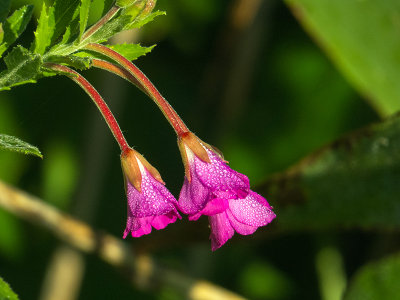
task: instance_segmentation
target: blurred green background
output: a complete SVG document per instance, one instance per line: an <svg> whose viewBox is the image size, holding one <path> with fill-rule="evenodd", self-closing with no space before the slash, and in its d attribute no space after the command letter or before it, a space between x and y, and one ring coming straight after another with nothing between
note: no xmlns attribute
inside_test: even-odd
<svg viewBox="0 0 400 300"><path fill-rule="evenodd" d="M400 178L400 129L398 117L343 140L332 146L325 146L347 133L388 117L400 109L398 74L400 65L400 9L395 1L332 1L308 0L268 1L158 0L156 8L168 12L139 31L120 36L118 40L133 40L147 46L157 44L153 51L135 62L152 81L194 132L202 139L218 147L233 168L249 176L252 186L264 195L276 209L277 219L251 236L236 236L215 253L210 252L209 231L206 219L190 223L185 219L140 239L126 239L137 252L148 252L165 265L194 277L204 278L251 299L341 299L344 292L348 299L396 299L396 280L400 275L399 256L385 257L399 251L400 201L398 182ZM126 204L119 158L119 149L102 118L89 98L70 79L54 76L0 93L0 133L15 135L39 148L45 156L43 160L7 152L0 152L0 179L24 189L97 228L121 237L125 226ZM138 90L123 80L99 70L90 70L83 73L103 96L119 121L127 140L159 170L172 193L178 196L184 174L174 133L155 105ZM60 242L47 232L13 216L0 208L0 273L22 299L45 299L48 273L60 248ZM142 291L134 287L117 272L94 256L85 256L82 279L74 299L180 299L173 287L166 287L159 291ZM294 176L284 170L325 145L324 150L303 165L295 167ZM95 0L91 14L92 21L111 3ZM32 20L20 42L29 45L36 24ZM18 1L13 2L14 8L34 2L37 14L42 1ZM373 281L380 290L366 290Z"/></svg>

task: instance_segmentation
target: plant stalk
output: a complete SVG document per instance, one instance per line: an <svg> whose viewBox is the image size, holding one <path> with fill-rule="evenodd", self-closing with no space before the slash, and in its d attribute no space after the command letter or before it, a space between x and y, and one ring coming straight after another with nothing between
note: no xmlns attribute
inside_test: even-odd
<svg viewBox="0 0 400 300"><path fill-rule="evenodd" d="M83 34L81 38L81 42L83 41L92 35L100 28L105 24L113 17L114 17L117 12L119 11L120 7L113 5L107 13L96 23L92 26L85 32Z"/></svg>

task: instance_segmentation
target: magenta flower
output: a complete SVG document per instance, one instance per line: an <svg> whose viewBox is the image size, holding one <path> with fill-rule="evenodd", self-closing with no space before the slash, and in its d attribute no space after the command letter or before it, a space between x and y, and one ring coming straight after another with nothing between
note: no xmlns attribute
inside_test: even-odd
<svg viewBox="0 0 400 300"><path fill-rule="evenodd" d="M202 215L208 215L211 227L211 239L213 251L222 246L226 241L232 237L235 231L243 235L248 235L254 233L258 227L264 226L271 222L275 217L271 207L265 198L250 190L249 179L244 175L237 172L229 167L220 154L217 153L215 149L201 141L192 133L188 133L180 137L179 144L185 166L186 175L179 199L179 205L182 212L189 215L189 220L196 220Z"/></svg>
<svg viewBox="0 0 400 300"><path fill-rule="evenodd" d="M134 149L130 149L121 155L122 168L124 173L126 190L128 201L128 216L126 228L123 237L124 239L130 232L133 237L138 237L150 233L153 227L159 230L164 228L169 224L175 222L177 218L181 218L176 208L179 205L174 197L165 186L158 171L153 167L138 153Z"/></svg>

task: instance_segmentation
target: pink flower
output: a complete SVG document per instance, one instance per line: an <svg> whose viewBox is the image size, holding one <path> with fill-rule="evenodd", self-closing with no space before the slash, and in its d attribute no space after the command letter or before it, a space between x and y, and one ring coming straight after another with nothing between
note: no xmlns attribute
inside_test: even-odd
<svg viewBox="0 0 400 300"><path fill-rule="evenodd" d="M213 251L222 246L226 241L232 237L235 231L243 235L248 235L254 233L258 227L268 225L275 217L271 207L265 198L250 190L249 179L244 175L237 172L229 167L220 154L218 154L214 148L198 139L193 133L187 133L180 137L179 144L185 167L186 177L179 198L179 205L182 212L189 215L189 220L196 220L202 215L208 215L211 227L211 239Z"/></svg>
<svg viewBox="0 0 400 300"><path fill-rule="evenodd" d="M145 234L149 234L154 226L157 230L165 228L169 224L175 222L177 218L181 218L176 208L179 205L174 197L165 186L158 171L147 162L139 153L130 148L121 155L121 162L125 180L126 191L128 200L128 218L126 227L123 237L124 239L130 232L133 237L139 237Z"/></svg>

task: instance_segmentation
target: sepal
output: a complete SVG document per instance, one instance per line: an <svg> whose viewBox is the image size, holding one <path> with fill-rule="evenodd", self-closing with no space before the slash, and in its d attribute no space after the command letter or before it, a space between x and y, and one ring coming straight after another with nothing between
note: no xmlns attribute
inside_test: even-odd
<svg viewBox="0 0 400 300"><path fill-rule="evenodd" d="M205 162L210 163L210 159L204 145L205 143L200 140L196 135L191 132L185 132L185 133L179 136L179 139L200 159Z"/></svg>
<svg viewBox="0 0 400 300"><path fill-rule="evenodd" d="M134 150L130 148L126 149L121 155L121 164L123 172L129 182L140 192L141 192L141 184L142 178L141 173L138 162L136 156L137 152Z"/></svg>

